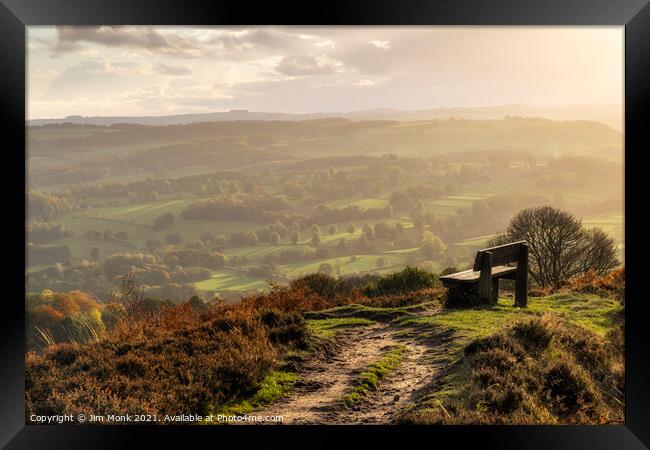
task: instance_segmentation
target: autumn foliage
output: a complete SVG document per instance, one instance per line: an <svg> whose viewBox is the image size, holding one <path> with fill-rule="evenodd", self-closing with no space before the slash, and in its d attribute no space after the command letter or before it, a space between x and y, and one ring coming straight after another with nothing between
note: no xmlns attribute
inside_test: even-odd
<svg viewBox="0 0 650 450"><path fill-rule="evenodd" d="M592 271L589 272L583 276L573 280L569 289L580 292L592 293L607 297L613 297L619 299L623 305L625 301L625 268L618 268L602 276Z"/></svg>
<svg viewBox="0 0 650 450"><path fill-rule="evenodd" d="M56 342L82 342L97 337L104 331L105 326L101 316L105 308L105 304L97 301L87 294L80 291L60 292L55 293L46 289L41 294L28 297L26 306L27 318L27 338L28 348L37 349Z"/></svg>

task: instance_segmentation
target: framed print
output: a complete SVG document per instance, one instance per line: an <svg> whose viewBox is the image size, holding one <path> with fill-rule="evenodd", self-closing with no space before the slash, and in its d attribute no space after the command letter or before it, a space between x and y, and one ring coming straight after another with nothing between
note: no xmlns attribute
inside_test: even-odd
<svg viewBox="0 0 650 450"><path fill-rule="evenodd" d="M648 336L643 274L645 270L643 153L647 145L650 7L645 0L587 1L336 2L321 6L254 2L2 1L2 108L6 154L5 198L25 207L24 243L13 235L13 204L7 206L7 284L17 292L4 301L1 443L8 448L129 448L135 438L186 446L189 439L314 439L313 432L333 444L356 434L399 442L416 434L424 443L445 439L500 448L646 448L650 443Z"/></svg>

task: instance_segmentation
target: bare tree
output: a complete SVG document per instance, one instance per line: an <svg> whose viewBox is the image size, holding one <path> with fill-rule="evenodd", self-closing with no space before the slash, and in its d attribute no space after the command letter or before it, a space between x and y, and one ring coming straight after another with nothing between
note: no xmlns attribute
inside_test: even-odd
<svg viewBox="0 0 650 450"><path fill-rule="evenodd" d="M603 275L619 265L616 248L615 240L600 228L594 228L587 231L589 244L583 255L583 268L585 272L590 270L600 275Z"/></svg>
<svg viewBox="0 0 650 450"><path fill-rule="evenodd" d="M591 271L602 275L618 265L614 240L600 229L585 230L580 220L567 212L547 206L524 209L514 216L509 225L505 234L500 235L491 241L489 245L497 245L522 240L528 241L530 255L529 270L532 277L539 285L559 288L564 282L573 277Z"/></svg>
<svg viewBox="0 0 650 450"><path fill-rule="evenodd" d="M130 272L121 278L120 296L118 302L122 304L128 312L133 312L141 303L144 297L144 290L139 285L133 272Z"/></svg>

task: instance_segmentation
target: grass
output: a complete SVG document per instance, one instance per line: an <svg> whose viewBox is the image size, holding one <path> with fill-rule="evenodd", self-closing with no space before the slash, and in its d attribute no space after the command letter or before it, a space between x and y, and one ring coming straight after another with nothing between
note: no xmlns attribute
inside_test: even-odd
<svg viewBox="0 0 650 450"><path fill-rule="evenodd" d="M329 234L328 230L328 226L321 227L322 234L321 235L321 245L330 245L335 246L343 239L349 243L353 242L361 236L363 232L363 230L361 226L356 229L354 233L350 233L346 231L349 224L342 224L337 227L337 233L333 234ZM303 232L302 235L304 239L300 242L304 244L311 244L311 232Z"/></svg>
<svg viewBox="0 0 650 450"><path fill-rule="evenodd" d="M260 224L240 221L202 221L178 220L171 226L164 230L155 230L150 227L153 219L149 223L129 222L129 218L121 219L119 215L111 217L106 216L102 217L87 216L82 213L73 213L57 219L55 223L63 225L66 229L74 232L74 236L56 241L58 245L69 244L74 261L79 262L82 258L87 258L91 247L96 246L100 249L100 261L114 253L120 253L128 250L127 246L112 242L107 243L102 239L91 239L86 236L86 232L90 230L102 233L106 230L110 230L114 233L125 230L128 234L128 244L143 248L148 239L158 239L164 246L166 234L173 232L180 232L184 243L197 241L202 233L210 231L220 234L228 235L233 232L259 228ZM229 250L230 255L245 254L250 251L257 252L262 256L266 252L276 249L279 251L287 247L280 246L274 247L265 245L250 247L243 247ZM166 212L165 208L156 211L155 217ZM93 214L100 209L90 212Z"/></svg>
<svg viewBox="0 0 650 450"><path fill-rule="evenodd" d="M325 339L329 339L334 337L343 330L348 328L371 325L376 322L366 318L350 317L335 317L337 318L315 319L311 319L307 320L307 324L310 331L316 338Z"/></svg>
<svg viewBox="0 0 650 450"><path fill-rule="evenodd" d="M26 410L28 414L47 411L72 413L123 414L134 410L155 414L169 414L185 411L205 415L207 406L228 404L238 401L244 393L259 390L260 382L275 368L278 350L269 339L270 333L283 331L261 322L251 309L222 306L200 313L187 303L160 310L155 315L143 314L136 311L123 315L96 340L71 344L62 343L50 345L43 353L28 352L25 359L27 386Z"/></svg>
<svg viewBox="0 0 650 450"><path fill-rule="evenodd" d="M340 208L350 206L357 206L362 209L383 208L388 204L388 199L384 198L367 198L363 199L342 199L331 202L328 205L331 207L335 207Z"/></svg>
<svg viewBox="0 0 650 450"><path fill-rule="evenodd" d="M212 275L211 278L197 282L194 285L197 290L205 292L226 290L239 291L264 290L268 288L267 280L249 275L245 273L228 273L221 271Z"/></svg>
<svg viewBox="0 0 650 450"><path fill-rule="evenodd" d="M371 392L377 390L381 382L396 370L401 364L407 348L399 344L388 348L379 360L367 367L360 375L353 389L343 397L342 401L347 407L352 407L366 400Z"/></svg>
<svg viewBox="0 0 650 450"><path fill-rule="evenodd" d="M297 250L301 245L285 244L283 243L276 245L262 243L256 245L231 248L227 248L223 250L223 254L227 257L231 257L235 256L240 257L246 257L251 260L257 260L261 261L264 256L271 254L279 253L285 250Z"/></svg>
<svg viewBox="0 0 650 450"><path fill-rule="evenodd" d="M348 256L324 259L316 261L304 261L287 264L282 266L288 273L288 277L293 278L302 275L318 272L321 264L328 263L334 267L336 272L337 265L342 275L360 272L392 272L400 270L406 265L406 260L411 252L403 251L405 252L364 254L356 255L354 259ZM381 257L384 257L386 264L385 268L377 268L377 259Z"/></svg>
<svg viewBox="0 0 650 450"><path fill-rule="evenodd" d="M462 246L475 247L479 247L483 248L487 246L488 241L496 236L496 234L490 234L492 235L481 236L464 240L459 242L453 245Z"/></svg>
<svg viewBox="0 0 650 450"><path fill-rule="evenodd" d="M94 208L93 210L81 213L78 212L73 214L76 217L88 215L99 218L123 220L124 221L149 226L153 225L155 218L165 213L169 212L173 213L175 217L179 217L182 210L190 204L207 197L193 196L180 196L177 194L174 196L166 195L159 199L154 201L131 203L126 199L115 200L120 203L116 206L109 206Z"/></svg>
<svg viewBox="0 0 650 450"><path fill-rule="evenodd" d="M451 196L443 197L426 202L425 205L426 209L437 214L445 215L454 214L458 209L471 208L473 202L477 200L481 200L486 198L486 195L475 195Z"/></svg>
<svg viewBox="0 0 650 450"><path fill-rule="evenodd" d="M590 294L572 294L561 293L549 296L529 299L529 308L531 312L536 313L552 312L561 316L601 336L603 336L613 329L615 324L614 319L615 314L623 310L618 301L613 299L605 298Z"/></svg>
<svg viewBox="0 0 650 450"><path fill-rule="evenodd" d="M624 376L622 354L618 347L623 341L605 338L561 316L547 313L541 316L523 318L484 337L475 338L470 345L465 346L463 358L447 367L426 395L408 410L401 419L408 423L437 424L445 423L458 424L528 424L541 423L548 424L571 423L589 424L621 423L623 416L622 396Z"/></svg>
<svg viewBox="0 0 650 450"><path fill-rule="evenodd" d="M513 321L522 316L530 314L530 311L518 309L509 305L510 300L500 299L497 305L493 307L488 306L468 309L445 309L439 314L425 317L405 318L399 321L401 326L408 326L431 325L449 329L453 331L462 338L471 339L489 334L494 331L500 328L509 322Z"/></svg>
<svg viewBox="0 0 650 450"><path fill-rule="evenodd" d="M613 299L602 298L592 294L560 293L544 297L529 297L527 308L523 309L513 306L513 298L500 298L497 305L464 309L445 309L439 314L423 317L405 317L397 320L401 326L422 327L430 326L435 328L451 330L458 338L454 342L454 349L458 356L464 346L472 340L487 336L520 319L547 313L552 313L562 317L599 335L603 336L614 327L614 315L622 310L619 302Z"/></svg>
<svg viewBox="0 0 650 450"><path fill-rule="evenodd" d="M306 318L311 319L319 319L336 320L351 319L368 320L374 322L390 322L406 316L410 316L414 312L422 309L424 304L418 304L399 307L377 307L355 304L340 306L317 312L309 312L305 314Z"/></svg>
<svg viewBox="0 0 650 450"><path fill-rule="evenodd" d="M118 221L113 219L78 215L74 214L61 217L54 222L63 225L66 229L74 232L73 238L85 237L86 232L90 230L102 232L105 230L110 230L113 232L124 231L128 232L130 240L134 240L147 238L152 234L153 230L148 227L132 223Z"/></svg>
<svg viewBox="0 0 650 450"><path fill-rule="evenodd" d="M213 407L211 414L236 415L241 415L249 413L263 406L276 402L288 393L298 379L298 374L294 372L273 371L269 374L260 382L258 390L248 399L224 406L215 412Z"/></svg>

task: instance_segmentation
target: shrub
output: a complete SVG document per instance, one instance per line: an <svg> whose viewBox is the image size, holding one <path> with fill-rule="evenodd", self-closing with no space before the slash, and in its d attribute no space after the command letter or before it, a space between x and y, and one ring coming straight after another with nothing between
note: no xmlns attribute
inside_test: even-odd
<svg viewBox="0 0 650 450"><path fill-rule="evenodd" d="M612 297L618 299L623 305L625 301L625 268L618 268L604 275L600 276L594 271L587 272L586 274L573 280L570 286L571 290L579 292L592 293L604 297Z"/></svg>
<svg viewBox="0 0 650 450"><path fill-rule="evenodd" d="M566 418L575 418L577 413L593 416L598 409L596 403L597 396L593 387L588 379L588 375L572 361L568 358L553 362L544 374L545 383L543 387L546 400L556 414L561 417Z"/></svg>
<svg viewBox="0 0 650 450"><path fill-rule="evenodd" d="M317 272L322 273L331 276L334 272L334 267L329 263L321 263L319 267L319 271Z"/></svg>
<svg viewBox="0 0 650 450"><path fill-rule="evenodd" d="M409 423L532 424L539 423L585 424L621 422L623 417L622 390L622 376L623 358L617 343L608 342L590 331L556 316L545 315L531 319L519 321L492 335L475 340L465 348L465 357L458 363L459 385L440 410L412 412L403 416L402 421Z"/></svg>
<svg viewBox="0 0 650 450"><path fill-rule="evenodd" d="M102 311L105 305L80 291L61 292L43 291L40 295L31 297L26 305L27 345L29 350L41 349L51 343L83 342L96 338L104 332L105 325L102 319Z"/></svg>
<svg viewBox="0 0 650 450"><path fill-rule="evenodd" d="M445 292L444 288L428 288L410 292L404 294L386 295L362 298L359 303L369 306L387 308L400 307L418 304L428 302L435 302L442 303L445 296Z"/></svg>
<svg viewBox="0 0 650 450"><path fill-rule="evenodd" d="M100 341L79 345L52 345L41 355L31 352L26 355L26 414L126 414L131 413L176 414L180 411L190 411L202 414L254 391L263 377L272 370L277 354L269 339L268 330L275 330L277 342L300 342L300 319L290 315L276 320L273 327L268 327L252 315L246 308L222 306L206 312L200 312L185 304L160 310L156 315L129 317L118 325Z"/></svg>
<svg viewBox="0 0 650 450"><path fill-rule="evenodd" d="M404 270L386 275L380 278L365 289L364 293L369 296L387 295L398 294L403 294L414 291L427 288L435 288L438 284L438 279L436 275L413 266L407 266Z"/></svg>
<svg viewBox="0 0 650 450"><path fill-rule="evenodd" d="M298 348L303 349L307 347L307 340L308 334L307 323L301 314L294 312L287 313L274 309L261 311L258 316L261 323L267 327L269 338L272 343L285 346L289 345Z"/></svg>
<svg viewBox="0 0 650 450"><path fill-rule="evenodd" d="M440 272L440 276L450 275L451 274L456 273L460 271L457 266L451 266L444 269Z"/></svg>
<svg viewBox="0 0 650 450"><path fill-rule="evenodd" d="M527 352L537 354L547 348L552 338L552 330L540 319L536 318L526 322L520 322L514 325L510 330L510 335L525 348Z"/></svg>
<svg viewBox="0 0 650 450"><path fill-rule="evenodd" d="M174 222L174 214L169 212L155 218L153 226L154 230L161 230L170 227Z"/></svg>
<svg viewBox="0 0 650 450"><path fill-rule="evenodd" d="M175 232L171 233L168 233L165 238L165 242L168 244L175 245L180 245L182 242L182 237L180 232Z"/></svg>
<svg viewBox="0 0 650 450"><path fill-rule="evenodd" d="M284 312L318 310L324 309L331 306L331 303L310 289L300 286L291 286L287 287L283 286L272 285L271 291L263 294L252 294L241 299L241 306L255 311L266 309L277 309Z"/></svg>
<svg viewBox="0 0 650 450"><path fill-rule="evenodd" d="M351 289L349 285L343 280L337 279L321 271L321 272L305 276L294 280L290 284L291 289L304 289L312 291L320 297L327 299L332 299L339 295L348 293Z"/></svg>

